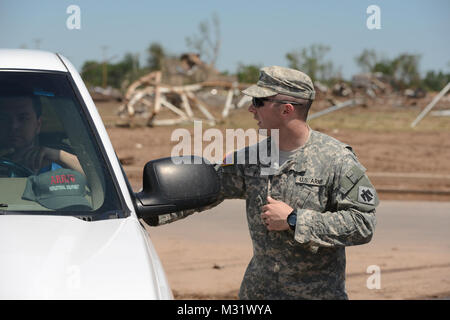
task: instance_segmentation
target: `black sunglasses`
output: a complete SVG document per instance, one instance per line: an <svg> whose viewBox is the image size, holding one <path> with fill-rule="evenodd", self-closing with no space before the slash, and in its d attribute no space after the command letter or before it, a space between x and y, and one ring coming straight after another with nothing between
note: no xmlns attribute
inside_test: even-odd
<svg viewBox="0 0 450 320"><path fill-rule="evenodd" d="M264 106L264 102L267 101L272 101L286 104L301 105L303 104L301 103L291 101L281 100L280 100L265 98L259 98L253 97L252 99L252 103L255 108L258 108Z"/></svg>

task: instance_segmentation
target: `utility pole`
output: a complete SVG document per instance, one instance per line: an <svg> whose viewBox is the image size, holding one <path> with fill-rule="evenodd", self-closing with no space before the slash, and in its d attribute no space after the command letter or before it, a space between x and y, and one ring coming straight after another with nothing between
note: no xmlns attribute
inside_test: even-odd
<svg viewBox="0 0 450 320"><path fill-rule="evenodd" d="M108 48L109 47L105 45L101 47L102 49L103 60L102 69L102 87L105 88L106 88L107 82L107 63L106 52Z"/></svg>

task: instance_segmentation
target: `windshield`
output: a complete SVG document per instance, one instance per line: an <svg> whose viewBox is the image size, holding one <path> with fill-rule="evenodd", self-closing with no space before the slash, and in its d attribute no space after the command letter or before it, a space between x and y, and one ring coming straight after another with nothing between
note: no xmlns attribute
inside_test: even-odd
<svg viewBox="0 0 450 320"><path fill-rule="evenodd" d="M93 220L122 217L123 213L118 196L108 169L105 163L93 132L71 85L69 76L65 73L0 71L0 209L2 214L37 214L70 215L81 217L86 220Z"/></svg>

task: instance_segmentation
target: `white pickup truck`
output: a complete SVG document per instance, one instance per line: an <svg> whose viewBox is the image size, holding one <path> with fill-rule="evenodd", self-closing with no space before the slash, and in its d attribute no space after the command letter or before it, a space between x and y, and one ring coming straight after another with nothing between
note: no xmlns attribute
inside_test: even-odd
<svg viewBox="0 0 450 320"><path fill-rule="evenodd" d="M216 199L219 189L219 181L213 167L206 163L199 165L189 164L175 165L169 157L148 162L143 169L143 189L135 194L131 188L115 153L99 114L81 78L72 64L62 55L43 51L0 49L0 299L172 299L173 297L160 261L148 235L142 224L142 219L156 219L159 214L209 205Z"/></svg>

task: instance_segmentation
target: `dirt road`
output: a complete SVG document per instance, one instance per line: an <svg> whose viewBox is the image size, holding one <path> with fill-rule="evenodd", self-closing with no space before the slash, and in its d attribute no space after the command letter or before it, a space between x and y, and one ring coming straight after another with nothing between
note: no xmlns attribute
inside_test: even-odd
<svg viewBox="0 0 450 320"><path fill-rule="evenodd" d="M347 248L347 289L350 299L404 299L450 297L450 202L414 202L382 201L377 212L377 224L375 236L369 244ZM195 214L183 220L165 226L148 228L152 240L160 256L176 298L232 299L236 297L246 267L252 255L252 248L245 215L245 202L240 200L229 200L209 211ZM367 289L367 282L372 273L367 273L368 266L378 266L380 270L380 289Z"/></svg>

